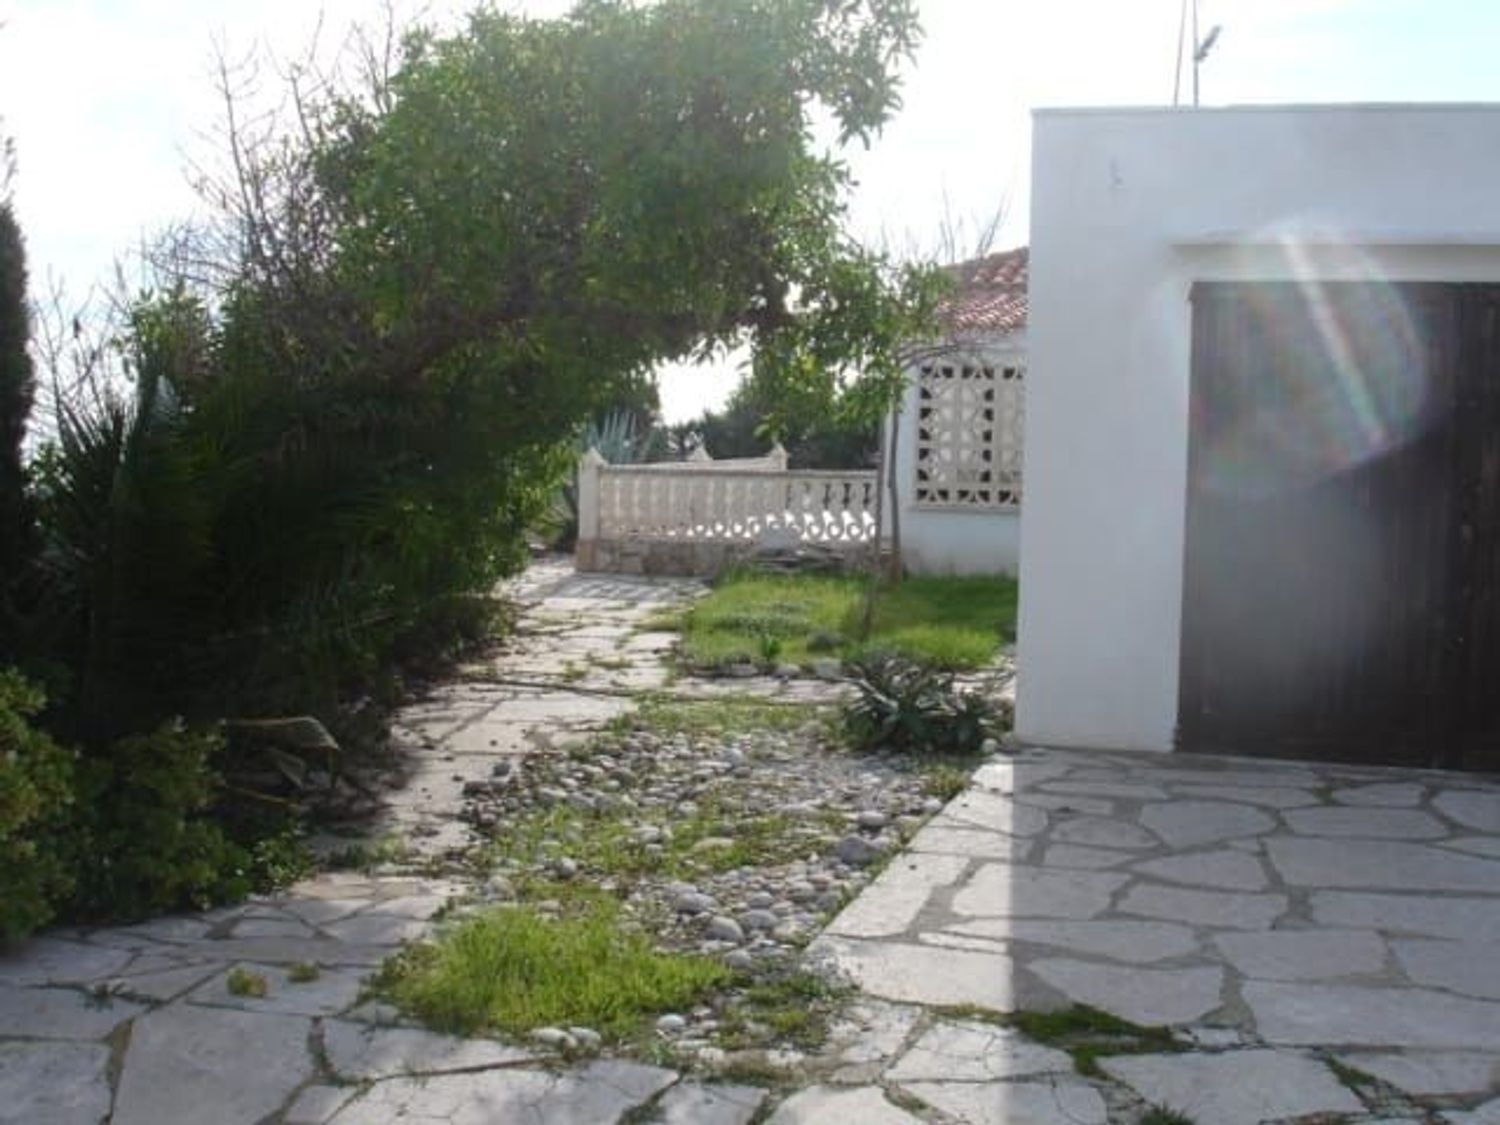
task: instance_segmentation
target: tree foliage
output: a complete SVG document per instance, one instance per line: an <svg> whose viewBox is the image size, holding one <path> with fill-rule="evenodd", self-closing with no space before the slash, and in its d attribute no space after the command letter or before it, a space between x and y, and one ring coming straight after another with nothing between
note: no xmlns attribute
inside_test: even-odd
<svg viewBox="0 0 1500 1125"><path fill-rule="evenodd" d="M294 88L295 120L283 131L257 129L244 114L225 69L228 173L202 182L219 218L158 247L158 287L134 301L105 353L115 366L57 404L57 439L37 463L45 539L41 560L42 660L69 670L59 729L89 745L106 745L167 721L308 709L329 718L335 700L369 684L403 642L524 561L526 528L550 505L583 422L616 402L635 401L655 364L750 340L766 383L792 393L855 366L886 377L921 305L922 281L859 249L842 228L847 169L815 143L814 118L830 120L844 141L869 140L898 102L897 67L918 37L910 0L585 0L565 19L538 21L481 10L456 34L412 31L392 67L368 66L369 86Z"/></svg>

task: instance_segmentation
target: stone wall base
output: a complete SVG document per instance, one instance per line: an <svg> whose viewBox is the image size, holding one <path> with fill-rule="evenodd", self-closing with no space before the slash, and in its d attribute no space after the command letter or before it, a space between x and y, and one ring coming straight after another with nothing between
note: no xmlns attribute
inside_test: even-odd
<svg viewBox="0 0 1500 1125"><path fill-rule="evenodd" d="M575 551L575 567L581 572L668 576L713 577L758 553L758 544L675 540L627 539L578 541ZM868 545L854 544L842 549L852 559L867 556Z"/></svg>

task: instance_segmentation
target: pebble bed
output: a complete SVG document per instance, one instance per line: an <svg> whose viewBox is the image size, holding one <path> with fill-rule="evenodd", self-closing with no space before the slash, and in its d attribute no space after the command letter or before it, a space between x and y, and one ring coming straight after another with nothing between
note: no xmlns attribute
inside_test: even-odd
<svg viewBox="0 0 1500 1125"><path fill-rule="evenodd" d="M801 949L879 870L885 859L942 806L919 763L901 756L858 756L834 744L825 722L811 721L795 729L700 734L662 733L645 728L601 738L571 755L539 754L497 764L490 777L466 779L464 817L490 844L492 872L476 897L476 908L522 898L541 913L557 912L562 902L526 894L527 888L583 883L620 895L626 912L665 949L714 955L744 976L771 979L793 967ZM661 1016L656 1031L682 1052L713 1051L723 1003ZM554 1045L588 1047L589 1029L544 1028L536 1036ZM602 832L619 842L611 863L590 862L590 840ZM736 850L746 861L726 869L723 857ZM753 831L753 845L740 838Z"/></svg>

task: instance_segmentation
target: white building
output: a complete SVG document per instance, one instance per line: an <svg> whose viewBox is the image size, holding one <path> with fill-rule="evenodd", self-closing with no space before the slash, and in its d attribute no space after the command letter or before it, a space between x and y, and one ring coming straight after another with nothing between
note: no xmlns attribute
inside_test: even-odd
<svg viewBox="0 0 1500 1125"><path fill-rule="evenodd" d="M1015 573L1019 566L1027 320L1028 252L1024 247L993 254L955 268L957 288L943 311L946 333L939 350L914 365L910 385L897 420L896 466L904 566L918 574Z"/></svg>
<svg viewBox="0 0 1500 1125"><path fill-rule="evenodd" d="M1435 748L1482 756L1496 745L1500 663L1500 285L1500 166L1500 107L1430 105L1041 111L1034 120L1025 532L1021 561L1018 733L1031 743L1163 750L1174 747L1433 762Z"/></svg>

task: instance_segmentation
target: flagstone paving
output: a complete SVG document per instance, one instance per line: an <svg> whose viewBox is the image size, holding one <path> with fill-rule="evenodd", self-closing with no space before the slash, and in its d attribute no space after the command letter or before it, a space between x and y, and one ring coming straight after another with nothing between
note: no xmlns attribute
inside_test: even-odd
<svg viewBox="0 0 1500 1125"><path fill-rule="evenodd" d="M1114 1083L1097 1083L1112 1120L1135 1121L1114 1082L1205 1125L1288 1121L1319 1113L1317 1121L1488 1121L1500 1105L1500 865L1483 832L1500 823L1500 787L1493 779L1442 773L1169 756L1029 750L979 770L972 787L927 824L873 884L823 932L808 953L841 970L867 995L936 1012L963 1000L1007 1012L1085 1004L1138 1023L1171 1025L1183 1052L1108 1058L1102 1068ZM1088 1120L1093 1110L1059 1100L1051 1118L1017 1101L1024 1079L949 1068L988 1092L940 1093L909 1079L918 1047L883 1072L884 1087L909 1111L908 1094L968 1121ZM1371 1077L1352 1084L1329 1060ZM951 835L960 830L975 838L957 850Z"/></svg>
<svg viewBox="0 0 1500 1125"><path fill-rule="evenodd" d="M395 868L321 874L282 895L202 914L102 930L57 930L0 959L0 1123L60 1125L306 1125L630 1123L1024 1125L1136 1122L1151 1103L1175 1109L1200 1125L1500 1122L1500 784L1467 775L1185 757L1031 750L986 765L809 947L808 960L859 985L821 1052L766 1057L771 1090L713 1073L608 1057L568 1061L537 1045L451 1038L411 1026L360 993L366 975L466 885ZM396 734L412 766L380 824L432 859L469 844L462 785L508 757L567 747L633 706L633 693L668 686L667 635L652 629L652 614L695 593L694 583L573 576L565 563L543 562L513 587L528 608L513 642L398 715ZM1086 1075L1065 1050L1026 1038L999 1014L1084 1003L1141 1023L1170 1023L1174 1048L1105 1057ZM836 697L838 684L754 677L740 681L671 683L673 693L758 692L808 702ZM265 977L265 998L233 996L227 982L235 966Z"/></svg>

